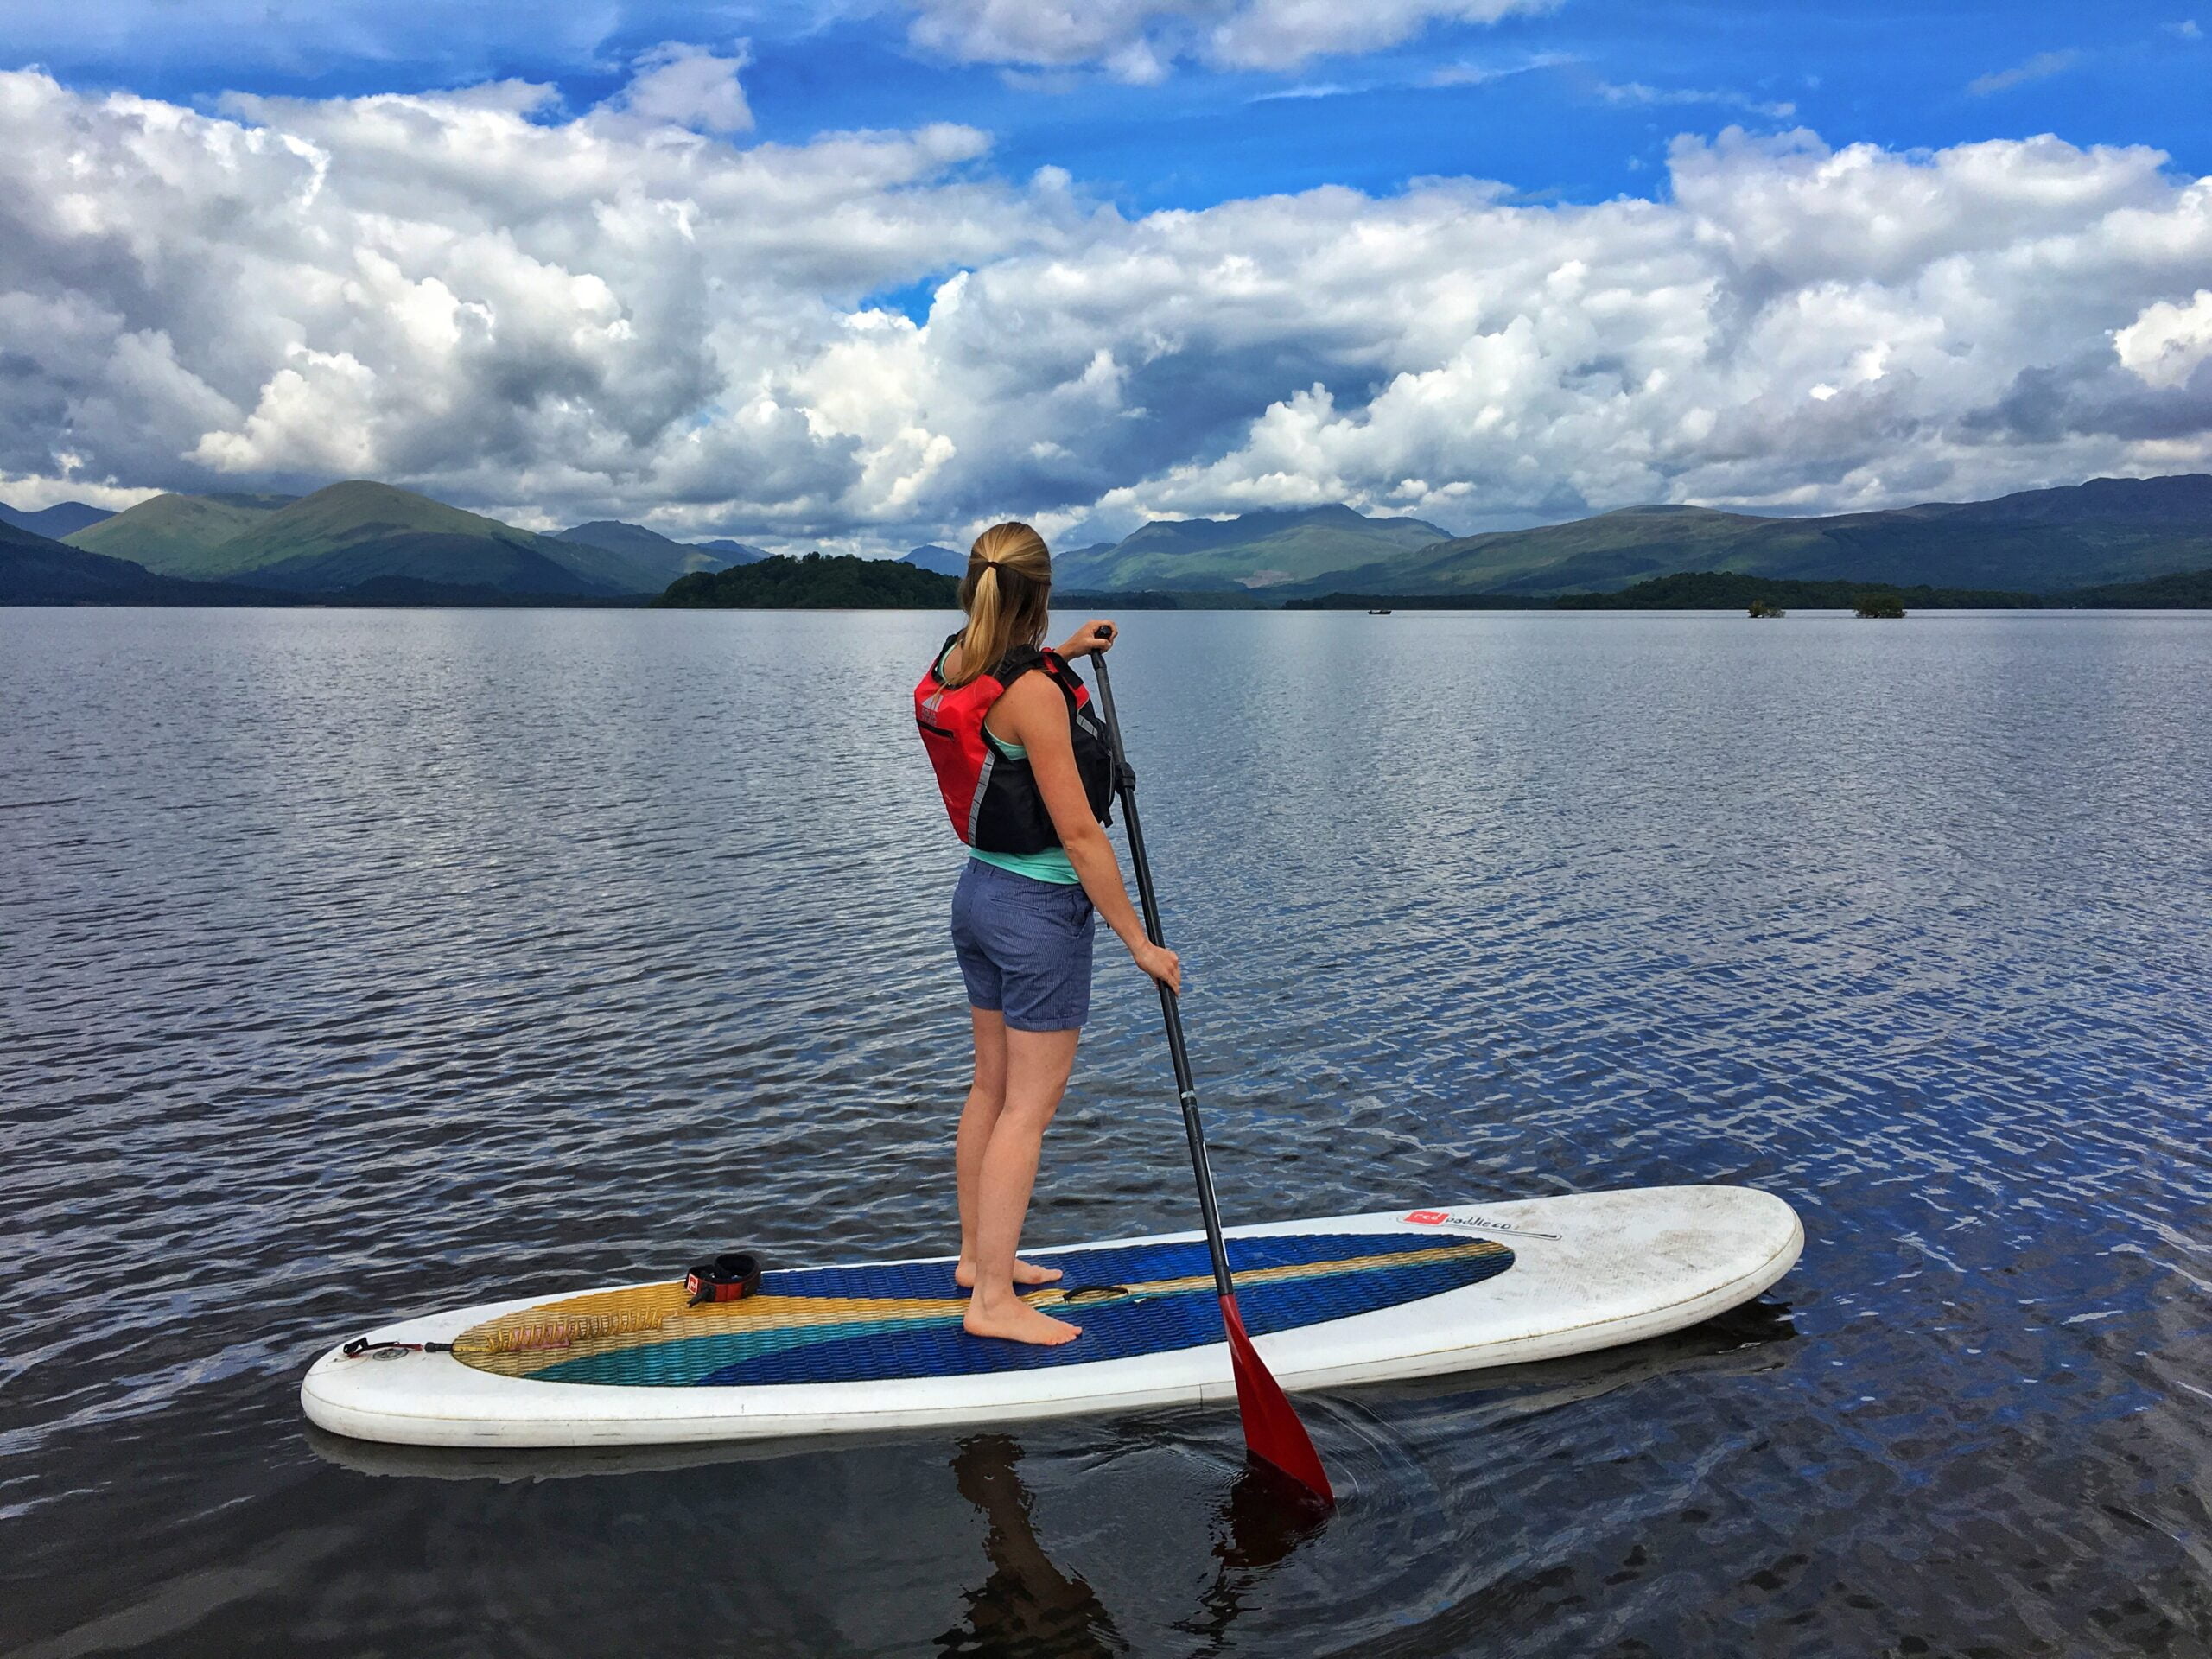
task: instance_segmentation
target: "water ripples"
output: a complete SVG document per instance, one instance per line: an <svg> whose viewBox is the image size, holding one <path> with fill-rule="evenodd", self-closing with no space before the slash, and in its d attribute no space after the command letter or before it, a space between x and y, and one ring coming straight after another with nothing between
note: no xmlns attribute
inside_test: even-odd
<svg viewBox="0 0 2212 1659"><path fill-rule="evenodd" d="M1662 1342L1548 1366L1314 1398L1310 1421L1347 1497L1334 1520L1303 1533L1239 1486L1234 1421L1205 1411L764 1451L442 1460L308 1435L293 1389L321 1344L385 1314L672 1271L703 1248L744 1243L785 1262L940 1249L965 1020L944 929L957 860L903 707L943 620L890 614L0 612L0 1236L16 1266L0 1366L0 1648L23 1652L481 1650L747 1652L1534 1653L2212 1651L2209 899L2212 899L2212 623L2191 615L1942 615L1884 626L1807 614L1755 630L1731 617L1164 614L1133 620L1116 662L1228 1211L1241 1220L1707 1179L1771 1186L1806 1217L1806 1260L1764 1304ZM1187 1225L1191 1206L1148 988L1109 942L1075 1089L1050 1141L1032 1238L1059 1243Z"/></svg>

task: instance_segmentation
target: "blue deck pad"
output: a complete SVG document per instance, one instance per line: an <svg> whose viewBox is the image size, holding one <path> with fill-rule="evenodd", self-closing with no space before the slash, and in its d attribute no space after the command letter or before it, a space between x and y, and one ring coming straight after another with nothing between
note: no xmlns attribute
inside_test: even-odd
<svg viewBox="0 0 2212 1659"><path fill-rule="evenodd" d="M824 1323L763 1325L578 1356L535 1374L538 1380L633 1386L734 1386L946 1377L1070 1366L1185 1350L1224 1339L1204 1243L1083 1249L1033 1255L1065 1270L1064 1286L1136 1286L1186 1278L1200 1281L1192 1288L1086 1301L1054 1312L1083 1326L1083 1337L1052 1349L969 1337L954 1315L870 1309L870 1303L960 1297L948 1262L781 1271L763 1275L763 1295L834 1299L849 1305L851 1317ZM1248 1328L1255 1336L1286 1331L1402 1305L1480 1283L1512 1266L1512 1252L1493 1242L1450 1236L1356 1234L1258 1236L1229 1240L1232 1268L1240 1274L1338 1262L1305 1276L1239 1281L1237 1299ZM1392 1257L1427 1255L1428 1259L1393 1265Z"/></svg>
<svg viewBox="0 0 2212 1659"><path fill-rule="evenodd" d="M952 1277L953 1262L942 1262L772 1271L764 1274L760 1288L763 1294L834 1298L896 1298L965 1297ZM1179 1243L1089 1247L1025 1253L1026 1259L1064 1270L1061 1287L1117 1284L1211 1274L1211 1255L1203 1239ZM1225 1241L1232 1273L1430 1250L1456 1242L1452 1236L1426 1234L1270 1235L1230 1237Z"/></svg>

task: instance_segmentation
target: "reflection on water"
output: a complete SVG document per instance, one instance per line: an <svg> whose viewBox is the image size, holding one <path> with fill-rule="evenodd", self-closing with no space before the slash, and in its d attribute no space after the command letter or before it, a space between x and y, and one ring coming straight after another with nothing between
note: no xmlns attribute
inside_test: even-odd
<svg viewBox="0 0 2212 1659"><path fill-rule="evenodd" d="M993 1568L988 1578L965 1594L966 1611L961 1626L938 1637L937 1649L940 1654L968 1656L1067 1656L1069 1659L1125 1653L1129 1649L1090 1584L1059 1569L1039 1543L1031 1522L1031 1500L1015 1470L1022 1454L1017 1441L1004 1433L987 1433L963 1441L950 1465L961 1495L983 1515L987 1526L984 1549Z"/></svg>
<svg viewBox="0 0 2212 1659"><path fill-rule="evenodd" d="M951 1463L960 1493L986 1517L990 1577L967 1595L963 1624L938 1638L938 1651L947 1655L1052 1656L1077 1659L1128 1652L1129 1647L1090 1584L1057 1567L1038 1540L1031 1521L1031 1499L1016 1471L1022 1454L1018 1440L1006 1433L988 1433L964 1440ZM1249 1459L1219 1505L1212 1529L1212 1553L1221 1566L1192 1617L1175 1622L1175 1629L1205 1639L1198 1653L1224 1652L1229 1633L1251 1592L1302 1543L1319 1536L1328 1524L1327 1511L1307 1492L1256 1459Z"/></svg>
<svg viewBox="0 0 2212 1659"><path fill-rule="evenodd" d="M1318 1535L1270 1535L1227 1408L1014 1425L959 1490L959 1433L768 1447L457 1455L358 1446L304 1432L295 1389L319 1347L391 1314L659 1276L736 1239L785 1264L942 1252L965 1024L944 922L956 864L903 700L944 623L930 616L7 612L0 629L0 1242L14 1267L0 1365L0 1652L909 1655L1030 1624L1081 1653L2181 1655L2212 1649L2207 1101L2212 1095L2212 618L2019 613L1871 626L1825 617L1150 615L1129 621L1116 670L1171 933L1192 976L1186 1013L1225 1213L1244 1222L1711 1179L1768 1185L1799 1208L1809 1243L1777 1300L1650 1344L1522 1370L1301 1396L1342 1503ZM1196 1220L1149 992L1107 952L1076 1083L1046 1149L1033 1239L1054 1244L1181 1229Z"/></svg>
<svg viewBox="0 0 2212 1659"><path fill-rule="evenodd" d="M1230 1486L1212 1529L1212 1551L1220 1566L1218 1575L1204 1594L1197 1615L1177 1623L1176 1629L1205 1639L1200 1653L1225 1651L1229 1632L1248 1604L1254 1600L1270 1572L1282 1564L1301 1545L1322 1536L1332 1514L1306 1486L1289 1481L1268 1464L1249 1457Z"/></svg>

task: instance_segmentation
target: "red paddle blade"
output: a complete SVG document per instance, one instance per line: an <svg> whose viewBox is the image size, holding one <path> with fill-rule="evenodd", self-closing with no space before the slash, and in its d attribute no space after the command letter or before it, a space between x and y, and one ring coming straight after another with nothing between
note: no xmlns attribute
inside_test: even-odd
<svg viewBox="0 0 2212 1659"><path fill-rule="evenodd" d="M1334 1506L1333 1492L1312 1441L1284 1393L1258 1355L1245 1329L1234 1295L1219 1298L1249 1452L1311 1494L1325 1506Z"/></svg>

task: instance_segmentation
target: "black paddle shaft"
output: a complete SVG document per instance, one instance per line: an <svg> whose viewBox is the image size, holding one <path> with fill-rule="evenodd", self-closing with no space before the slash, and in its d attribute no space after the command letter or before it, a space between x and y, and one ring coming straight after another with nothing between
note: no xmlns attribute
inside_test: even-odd
<svg viewBox="0 0 2212 1659"><path fill-rule="evenodd" d="M1217 1292L1224 1299L1235 1294L1176 994L1166 983L1156 982ZM1122 808L1147 936L1154 945L1165 947L1159 908L1135 795L1135 774L1127 760L1103 652L1094 657L1100 702L1103 711L1115 772L1115 785Z"/></svg>

